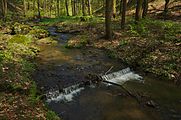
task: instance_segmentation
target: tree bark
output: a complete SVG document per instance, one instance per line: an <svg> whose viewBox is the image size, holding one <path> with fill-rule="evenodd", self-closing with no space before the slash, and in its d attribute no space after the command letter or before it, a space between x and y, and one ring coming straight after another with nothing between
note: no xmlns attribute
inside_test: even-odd
<svg viewBox="0 0 181 120"><path fill-rule="evenodd" d="M105 38L109 40L112 39L112 30L111 25L112 11L112 5L113 1L111 0L106 0L106 4L105 17L105 31L106 33Z"/></svg>
<svg viewBox="0 0 181 120"><path fill-rule="evenodd" d="M26 17L26 8L27 10L26 5L26 0L23 0L24 10L24 17Z"/></svg>
<svg viewBox="0 0 181 120"><path fill-rule="evenodd" d="M165 0L164 15L164 19L166 19L168 12L168 7L170 0Z"/></svg>
<svg viewBox="0 0 181 120"><path fill-rule="evenodd" d="M60 15L60 2L61 1L57 0L57 17L61 16Z"/></svg>
<svg viewBox="0 0 181 120"><path fill-rule="evenodd" d="M46 14L47 9L46 11L47 7L47 5L46 7L47 2L48 1L44 0L43 5L43 9L45 16Z"/></svg>
<svg viewBox="0 0 181 120"><path fill-rule="evenodd" d="M148 7L148 0L144 0L143 3L143 11L142 16L144 19L147 15Z"/></svg>
<svg viewBox="0 0 181 120"><path fill-rule="evenodd" d="M90 17L92 14L92 9L91 0L88 0L88 13Z"/></svg>
<svg viewBox="0 0 181 120"><path fill-rule="evenodd" d="M3 19L5 17L4 12L5 11L4 0L1 0L2 4L1 6L2 14Z"/></svg>
<svg viewBox="0 0 181 120"><path fill-rule="evenodd" d="M82 15L85 16L86 16L85 9L85 0L82 0Z"/></svg>
<svg viewBox="0 0 181 120"><path fill-rule="evenodd" d="M70 16L69 11L68 0L65 0L65 4L66 12L67 16Z"/></svg>
<svg viewBox="0 0 181 120"><path fill-rule="evenodd" d="M121 12L122 10L121 23L121 29L124 29L125 28L126 14L127 4L127 0L122 0L122 8Z"/></svg>
<svg viewBox="0 0 181 120"><path fill-rule="evenodd" d="M117 17L116 16L116 0L113 0L113 18Z"/></svg>
<svg viewBox="0 0 181 120"><path fill-rule="evenodd" d="M136 9L135 20L136 22L140 20L142 16L142 6L143 0L137 0Z"/></svg>
<svg viewBox="0 0 181 120"><path fill-rule="evenodd" d="M2 12L3 20L6 20L7 10L7 0L2 0Z"/></svg>
<svg viewBox="0 0 181 120"><path fill-rule="evenodd" d="M40 0L37 1L38 13L38 19L41 19L40 6Z"/></svg>

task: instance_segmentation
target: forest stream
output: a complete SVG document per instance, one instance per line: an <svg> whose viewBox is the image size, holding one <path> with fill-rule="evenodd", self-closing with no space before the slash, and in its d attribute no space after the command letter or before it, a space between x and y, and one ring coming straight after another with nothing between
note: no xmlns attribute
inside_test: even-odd
<svg viewBox="0 0 181 120"><path fill-rule="evenodd" d="M93 84L89 83L89 85L83 86L78 85L83 81L87 81L87 76L91 74L103 75L107 72L111 73L129 67L125 65L118 60L111 59L106 55L104 50L100 49L96 49L91 47L87 48L75 49L69 49L65 48L65 45L71 36L75 35L77 34L61 33L56 32L56 27L49 27L48 29L50 36L54 38L58 43L55 45L46 45L44 44L40 46L41 49L37 59L38 64L38 68L34 76L34 80L35 79L40 90L42 90L45 95L46 93L46 99L45 101L51 109L57 113L64 120L163 120L181 120L181 89L175 85L165 81L160 80L153 76L145 74L133 68L130 69L135 73L143 77L144 82L135 81L130 80L121 85L129 91L130 91L133 96L128 95L121 87L104 83Z"/></svg>

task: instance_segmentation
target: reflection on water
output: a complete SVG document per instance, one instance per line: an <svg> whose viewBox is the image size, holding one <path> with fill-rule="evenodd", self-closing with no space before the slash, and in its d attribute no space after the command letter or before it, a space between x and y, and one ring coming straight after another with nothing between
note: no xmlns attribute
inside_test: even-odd
<svg viewBox="0 0 181 120"><path fill-rule="evenodd" d="M107 87L104 83L92 89L88 87L83 90L80 94L80 95L75 98L72 102L64 103L66 102L55 102L53 101L49 103L50 107L62 116L64 120L122 120L120 119L127 120L159 120L159 114L156 112L151 112L150 114L149 110L140 107L138 103L133 99L127 96L127 97L120 95L122 94L122 90L118 87L112 86Z"/></svg>

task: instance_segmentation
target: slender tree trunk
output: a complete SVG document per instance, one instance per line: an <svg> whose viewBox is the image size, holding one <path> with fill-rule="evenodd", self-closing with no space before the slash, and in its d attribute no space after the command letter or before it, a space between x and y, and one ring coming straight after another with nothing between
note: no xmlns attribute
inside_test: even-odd
<svg viewBox="0 0 181 120"><path fill-rule="evenodd" d="M76 9L76 0L73 0L73 16L75 16L77 14Z"/></svg>
<svg viewBox="0 0 181 120"><path fill-rule="evenodd" d="M24 10L24 17L26 17L26 8L27 10L26 5L26 0L23 0Z"/></svg>
<svg viewBox="0 0 181 120"><path fill-rule="evenodd" d="M86 16L85 9L85 0L82 0L82 12L83 16Z"/></svg>
<svg viewBox="0 0 181 120"><path fill-rule="evenodd" d="M165 4L164 11L166 14L168 11L168 7L170 0L165 0Z"/></svg>
<svg viewBox="0 0 181 120"><path fill-rule="evenodd" d="M28 1L27 10L30 10L30 1Z"/></svg>
<svg viewBox="0 0 181 120"><path fill-rule="evenodd" d="M120 0L120 10L119 8L120 11L119 13L121 16L122 12L122 6L123 0Z"/></svg>
<svg viewBox="0 0 181 120"><path fill-rule="evenodd" d="M118 0L113 0L113 18L117 17L116 16L116 1Z"/></svg>
<svg viewBox="0 0 181 120"><path fill-rule="evenodd" d="M92 9L91 0L88 0L88 13L91 17L92 13Z"/></svg>
<svg viewBox="0 0 181 120"><path fill-rule="evenodd" d="M148 7L148 0L144 0L143 3L143 11L142 16L144 19L147 15Z"/></svg>
<svg viewBox="0 0 181 120"><path fill-rule="evenodd" d="M4 2L6 1L2 0L1 0L2 4L1 7L3 19L5 17L4 10L5 12L5 8L4 4L5 6Z"/></svg>
<svg viewBox="0 0 181 120"><path fill-rule="evenodd" d="M105 38L109 40L112 39L112 30L111 25L112 11L113 1L111 0L106 0L106 4L105 17L105 31L106 33Z"/></svg>
<svg viewBox="0 0 181 120"><path fill-rule="evenodd" d="M61 1L57 0L57 17L61 16L60 15L60 2Z"/></svg>
<svg viewBox="0 0 181 120"><path fill-rule="evenodd" d="M37 1L33 0L33 10L35 10L35 2Z"/></svg>
<svg viewBox="0 0 181 120"><path fill-rule="evenodd" d="M170 0L165 0L164 15L164 19L166 19L168 12L168 7Z"/></svg>
<svg viewBox="0 0 181 120"><path fill-rule="evenodd" d="M41 19L40 6L40 0L37 1L38 13L38 19Z"/></svg>
<svg viewBox="0 0 181 120"><path fill-rule="evenodd" d="M2 0L2 12L3 20L6 20L7 10L7 0Z"/></svg>
<svg viewBox="0 0 181 120"><path fill-rule="evenodd" d="M122 15L121 19L122 17L121 22L121 28L124 29L125 27L125 23L126 15L127 1L128 0L122 0L122 11L121 9L122 13Z"/></svg>
<svg viewBox="0 0 181 120"><path fill-rule="evenodd" d="M5 8L5 12L4 10L5 16L6 17L8 9L7 6L7 0L3 0L6 2L4 2L5 6L4 4Z"/></svg>
<svg viewBox="0 0 181 120"><path fill-rule="evenodd" d="M51 19L52 13L52 5L50 5L49 8L49 12L50 12L49 16Z"/></svg>
<svg viewBox="0 0 181 120"><path fill-rule="evenodd" d="M136 22L140 20L142 16L142 6L143 0L137 0L136 10L135 19Z"/></svg>
<svg viewBox="0 0 181 120"><path fill-rule="evenodd" d="M69 14L69 11L68 0L65 0L65 4L66 12L67 16L71 16Z"/></svg>
<svg viewBox="0 0 181 120"><path fill-rule="evenodd" d="M44 14L46 17L46 13L47 9L46 11L46 5L47 3L46 2L48 1L44 0L43 4L43 8Z"/></svg>

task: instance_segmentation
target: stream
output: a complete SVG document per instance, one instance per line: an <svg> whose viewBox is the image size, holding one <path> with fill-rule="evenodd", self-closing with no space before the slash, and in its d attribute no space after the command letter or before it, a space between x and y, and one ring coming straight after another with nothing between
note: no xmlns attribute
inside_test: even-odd
<svg viewBox="0 0 181 120"><path fill-rule="evenodd" d="M59 43L56 45L51 45L43 44L40 46L41 50L37 58L38 68L34 75L34 79L35 79L38 86L41 91L46 94L46 99L45 101L51 109L57 113L64 120L181 120L181 89L173 84L167 81L160 80L153 76L142 73L138 71L134 71L134 68L130 69L134 72L134 75L138 75L143 76L144 82L140 82L137 80L126 80L122 85L134 95L136 96L136 99L126 94L124 90L120 87L104 83L98 83L96 84L88 83L84 86L81 85L82 82L89 80L87 76L93 74L103 75L111 68L112 68L109 73L118 71L128 67L130 67L125 65L118 60L114 60L107 57L104 50L100 49L96 49L91 47L87 48L75 49L67 49L64 47L67 42L72 36L77 34L61 33L56 32L56 27L49 27L48 30L52 38L54 38Z"/></svg>

